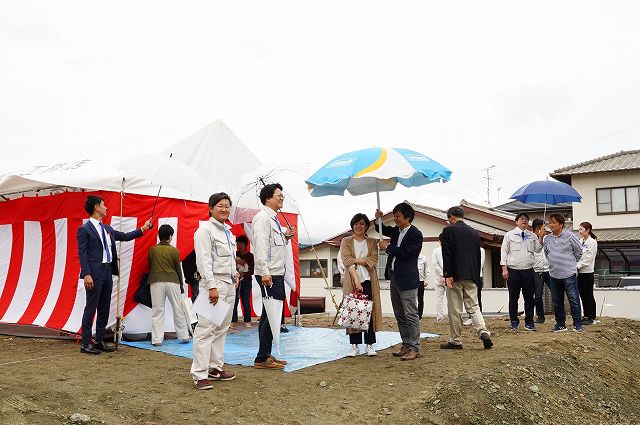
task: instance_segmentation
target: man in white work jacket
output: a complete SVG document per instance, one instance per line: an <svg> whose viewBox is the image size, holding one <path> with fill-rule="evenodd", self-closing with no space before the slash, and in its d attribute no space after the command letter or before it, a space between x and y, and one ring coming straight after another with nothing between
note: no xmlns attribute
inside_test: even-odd
<svg viewBox="0 0 640 425"><path fill-rule="evenodd" d="M278 212L283 206L284 196L282 192L283 187L278 183L264 185L260 192L260 200L264 207L256 214L252 221L254 237L254 273L264 295L269 296L284 302L285 298L284 281L287 245L290 238L294 236L295 229L281 224L278 218ZM261 369L283 369L286 362L275 358L271 354L273 336L266 312L263 306L259 324L259 349L254 362L254 368Z"/></svg>

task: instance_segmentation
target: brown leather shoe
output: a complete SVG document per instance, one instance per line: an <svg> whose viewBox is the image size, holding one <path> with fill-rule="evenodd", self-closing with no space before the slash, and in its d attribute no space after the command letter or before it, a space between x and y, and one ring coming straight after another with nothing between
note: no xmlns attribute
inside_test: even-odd
<svg viewBox="0 0 640 425"><path fill-rule="evenodd" d="M288 364L286 360L282 360L278 359L271 355L268 357L273 360L275 362L283 365L287 365Z"/></svg>
<svg viewBox="0 0 640 425"><path fill-rule="evenodd" d="M272 358L266 358L268 359L263 362L254 362L254 368L259 369L284 369L284 365L280 363L275 362Z"/></svg>
<svg viewBox="0 0 640 425"><path fill-rule="evenodd" d="M400 357L405 356L410 350L410 348L408 346L402 345L399 351L395 352L392 353L393 356Z"/></svg>
<svg viewBox="0 0 640 425"><path fill-rule="evenodd" d="M413 360L419 357L420 355L420 353L414 350L412 350L410 349L406 354L401 357L402 362L403 361L408 360Z"/></svg>

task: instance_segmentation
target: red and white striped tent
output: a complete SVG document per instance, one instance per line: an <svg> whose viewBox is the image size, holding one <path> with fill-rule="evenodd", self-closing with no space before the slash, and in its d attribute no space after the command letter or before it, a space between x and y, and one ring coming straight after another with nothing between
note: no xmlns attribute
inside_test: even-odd
<svg viewBox="0 0 640 425"><path fill-rule="evenodd" d="M21 325L21 334L38 334L36 327L79 334L85 299L83 283L79 278L79 263L77 255L76 231L88 218L82 207L87 195L95 192L104 198L109 211L105 221L116 229L129 231L141 226L148 217L153 206L157 189L104 163L90 160L85 160L46 167L37 167L26 172L0 176L0 226L0 324ZM125 332L145 333L150 331L150 309L135 302L134 297L140 279L148 268L147 252L157 241L157 228L162 224L171 224L175 231L174 242L183 260L193 249L193 235L201 222L208 219L207 194L189 195L163 188L163 196L158 201L154 215L155 227L140 238L120 245L120 310L124 316ZM233 183L239 181L243 173L259 166L260 162L221 121L216 121L167 150L199 172L205 181L211 182L211 193L219 191L231 192ZM290 306L297 306L299 290L298 245L295 239L291 245L288 290ZM115 323L117 292L114 284L109 324ZM254 314L261 311L259 290L256 285L253 292ZM125 192L120 215L121 197L119 191L123 176L125 181ZM173 331L170 309L166 315L166 329ZM246 225L235 225L233 231L237 234L244 233ZM292 224L297 223L297 214L284 213ZM225 161L219 158L239 159ZM250 227L246 232L250 236Z"/></svg>

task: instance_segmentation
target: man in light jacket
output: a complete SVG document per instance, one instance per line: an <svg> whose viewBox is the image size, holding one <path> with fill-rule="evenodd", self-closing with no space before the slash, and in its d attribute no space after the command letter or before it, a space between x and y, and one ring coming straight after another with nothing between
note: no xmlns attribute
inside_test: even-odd
<svg viewBox="0 0 640 425"><path fill-rule="evenodd" d="M534 253L542 251L542 246L537 235L528 230L529 216L524 213L519 213L516 217L516 227L505 234L501 249L501 257L502 275L508 286L509 300L509 312L512 331L517 331L519 326L518 307L518 302L521 290L523 294L525 310L525 324L524 329L528 331L535 331L534 314L534 303L535 275L533 267L535 261Z"/></svg>
<svg viewBox="0 0 640 425"><path fill-rule="evenodd" d="M260 191L260 200L264 207L252 219L254 238L254 253L255 261L254 272L257 280L261 285L263 294L284 302L285 298L284 280L286 260L287 245L295 233L295 229L280 224L278 217L278 212L283 206L284 196L282 192L283 188L279 183L266 184ZM287 361L276 359L271 353L273 338L267 314L263 305L259 326L259 349L254 362L254 368L261 369L283 369Z"/></svg>

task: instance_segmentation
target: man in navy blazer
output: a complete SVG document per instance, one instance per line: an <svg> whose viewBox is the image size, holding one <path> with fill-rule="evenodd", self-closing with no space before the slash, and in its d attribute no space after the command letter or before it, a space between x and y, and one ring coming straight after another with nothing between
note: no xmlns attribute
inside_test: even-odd
<svg viewBox="0 0 640 425"><path fill-rule="evenodd" d="M101 352L111 352L115 349L104 344L105 330L108 320L113 282L111 276L119 274L115 241L129 241L142 236L144 231L152 227L150 219L139 229L126 233L116 231L111 227L101 222L107 214L107 209L103 199L99 196L89 195L85 202L85 211L90 215L90 219L77 230L78 253L81 269L80 278L83 279L86 292L86 303L82 320L82 343L80 351L86 354L101 354ZM91 343L93 315L96 315L96 329L95 344Z"/></svg>
<svg viewBox="0 0 640 425"><path fill-rule="evenodd" d="M460 206L454 206L447 211L447 220L450 225L444 228L440 238L442 247L443 265L443 274L447 287L448 312L450 327L450 341L439 345L443 349L462 349L462 311L463 307L470 313L473 326L486 349L493 347L489 332L486 328L482 314L478 305L477 287L483 283L480 274L481 261L480 240L478 232L464 222L464 211Z"/></svg>
<svg viewBox="0 0 640 425"><path fill-rule="evenodd" d="M390 294L392 305L402 341L402 345L399 351L391 354L399 357L403 360L413 360L419 356L420 346L419 340L420 328L417 299L418 288L420 284L418 268L418 257L422 249L423 235L416 227L411 224L415 216L415 212L412 206L403 202L394 207L393 212L395 227L383 225L382 232L384 236L388 236L391 240L380 240L379 245L380 249L385 250L388 255L384 278L390 280ZM375 218L380 218L384 215L380 210L376 210Z"/></svg>

